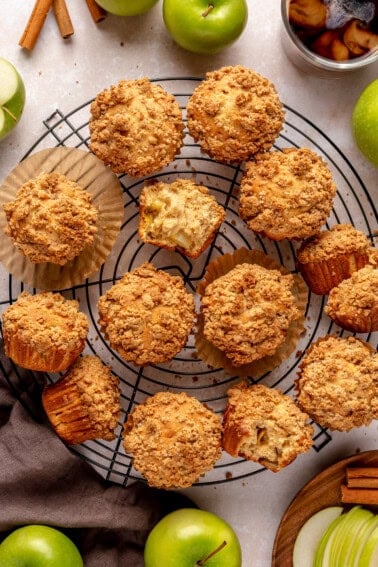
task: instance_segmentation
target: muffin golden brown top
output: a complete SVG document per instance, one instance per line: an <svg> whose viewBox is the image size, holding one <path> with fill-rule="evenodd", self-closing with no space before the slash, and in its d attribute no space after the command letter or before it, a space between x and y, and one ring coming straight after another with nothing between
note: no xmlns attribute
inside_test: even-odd
<svg viewBox="0 0 378 567"><path fill-rule="evenodd" d="M125 451L133 455L133 466L144 475L150 486L166 489L189 487L201 476L213 467L221 455L221 422L218 416L196 399L184 393L159 392L135 408L129 416L124 427L124 443Z"/></svg>
<svg viewBox="0 0 378 567"><path fill-rule="evenodd" d="M369 265L364 267L353 273L351 277L343 281L331 290L329 295L327 304L324 309L325 313L338 323L341 327L357 332L370 332L378 330L378 268Z"/></svg>
<svg viewBox="0 0 378 567"><path fill-rule="evenodd" d="M302 243L297 252L297 257L300 262L305 263L323 261L342 254L351 254L356 252L368 255L368 251L371 245L365 234L349 224L337 224L328 230L324 230Z"/></svg>
<svg viewBox="0 0 378 567"><path fill-rule="evenodd" d="M100 298L98 303L99 321L101 328L112 347L125 359L139 365L153 364L170 360L182 349L185 344L194 322L194 300L192 294L186 291L183 281L179 276L173 276L161 270L157 270L152 264L146 263L133 271L127 273Z"/></svg>
<svg viewBox="0 0 378 567"><path fill-rule="evenodd" d="M210 243L215 236L216 232L226 216L223 208L204 186L195 184L192 180L179 178L170 184L162 182L145 186L140 194L140 212L139 235L145 242L169 249L178 249L184 254L192 258L197 258Z"/></svg>
<svg viewBox="0 0 378 567"><path fill-rule="evenodd" d="M207 340L223 352L234 366L240 366L273 354L285 340L290 323L301 316L295 302L295 298L292 292L294 282L292 274L283 275L279 270L265 268L259 265L246 263L238 265L226 274L218 278L208 285L202 298L202 309L204 320L204 335Z"/></svg>
<svg viewBox="0 0 378 567"><path fill-rule="evenodd" d="M92 203L92 199L90 193L64 175L57 173L42 173L21 186L17 192L15 200L9 202L3 205L7 220L6 234L12 238L16 247L34 263L48 262L60 265L64 265L75 257L87 246L92 245L97 231L98 210Z"/></svg>
<svg viewBox="0 0 378 567"><path fill-rule="evenodd" d="M184 125L180 108L173 95L167 92L159 85L151 83L146 77L136 80L122 80L116 85L99 93L91 105L91 117L89 125L91 135L90 148L96 155L116 173L127 173L132 176L144 176L163 168L171 162L182 146Z"/></svg>
<svg viewBox="0 0 378 567"><path fill-rule="evenodd" d="M336 192L336 187L333 181L331 173L326 163L314 151L307 148L287 148L280 151L274 151L255 156L255 160L247 163L245 172L242 178L240 190L239 215L247 224L249 228L274 240L293 239L303 239L315 235L326 221L331 210Z"/></svg>
<svg viewBox="0 0 378 567"><path fill-rule="evenodd" d="M353 337L343 338L332 336L327 336L312 344L306 353L300 365L300 370L295 383L298 404L306 412L320 425L334 430L345 431L368 424L374 419L378 419L378 354L369 344Z"/></svg>
<svg viewBox="0 0 378 567"><path fill-rule="evenodd" d="M218 70L207 73L205 78L194 91L187 104L188 128L191 135L200 145L202 150L216 160L223 162L235 161L240 162L249 158L258 152L267 150L272 146L282 127L284 120L284 113L282 105L274 86L268 79L245 67L238 65L222 67Z"/></svg>
<svg viewBox="0 0 378 567"><path fill-rule="evenodd" d="M306 451L312 446L313 428L307 423L308 415L300 410L292 399L278 390L261 385L254 385L248 386L243 382L228 390L228 400L223 421L224 430L222 441L223 448L230 454L235 457L239 456L259 463L274 472L281 470L295 459L297 455Z"/></svg>
<svg viewBox="0 0 378 567"><path fill-rule="evenodd" d="M66 351L74 350L84 341L89 329L89 323L85 314L79 311L79 305L77 300L70 300L58 293L48 292L42 292L32 295L25 291L18 297L16 302L8 307L4 312L2 317L5 349L8 336L23 345L27 345L41 354L49 353L52 349Z"/></svg>

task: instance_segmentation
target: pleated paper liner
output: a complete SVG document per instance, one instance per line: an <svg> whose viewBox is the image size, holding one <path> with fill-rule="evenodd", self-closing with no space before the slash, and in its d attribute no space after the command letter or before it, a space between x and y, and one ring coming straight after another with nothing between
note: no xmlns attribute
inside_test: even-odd
<svg viewBox="0 0 378 567"><path fill-rule="evenodd" d="M292 291L296 301L296 305L301 313L300 318L290 323L285 341L273 354L239 367L233 365L223 352L210 343L203 335L204 323L202 310L197 319L197 330L195 344L198 356L207 364L214 368L223 368L227 373L237 376L247 376L258 378L277 367L292 354L296 347L300 336L304 330L305 324L305 311L307 303L308 292L305 283L299 275L293 274L294 280ZM231 254L226 254L218 257L208 264L204 279L197 285L197 291L201 297L210 283L221 276L225 275L237 265L242 263L257 264L268 269L277 269L283 274L291 273L274 260L259 250L250 250L242 247Z"/></svg>
<svg viewBox="0 0 378 567"><path fill-rule="evenodd" d="M117 176L95 156L87 151L76 148L57 147L43 150L29 156L11 171L0 188L0 260L8 272L24 283L38 289L53 290L69 288L79 284L98 271L109 255L120 231L124 215L124 208L122 188ZM3 233L7 223L3 205L15 199L17 191L21 185L42 173L60 173L90 192L93 203L99 211L98 228L93 244L87 247L76 257L63 266L50 263L33 263L14 246L12 239Z"/></svg>

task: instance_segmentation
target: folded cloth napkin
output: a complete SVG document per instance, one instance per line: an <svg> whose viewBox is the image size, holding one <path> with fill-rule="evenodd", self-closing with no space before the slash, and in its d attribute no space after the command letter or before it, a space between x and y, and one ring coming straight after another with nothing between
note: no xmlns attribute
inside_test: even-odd
<svg viewBox="0 0 378 567"><path fill-rule="evenodd" d="M142 482L136 482L126 487L108 483L89 465L69 450L49 427L40 402L41 386L25 372L25 380L29 381L26 392L17 394L15 399L12 384L3 372L0 376L0 528L1 536L7 535L8 531L27 524L44 524L62 529L79 547L86 567L113 567L131 565L135 567L143 566L143 547L148 533L161 517L177 508L195 506L193 502L180 493L164 491L150 488ZM0 369L4 370L4 358L0 356ZM36 402L31 409L31 400Z"/></svg>

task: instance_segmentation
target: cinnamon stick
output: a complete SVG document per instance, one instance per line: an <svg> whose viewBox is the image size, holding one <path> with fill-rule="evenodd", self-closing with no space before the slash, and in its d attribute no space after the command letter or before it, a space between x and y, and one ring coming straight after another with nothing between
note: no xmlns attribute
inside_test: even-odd
<svg viewBox="0 0 378 567"><path fill-rule="evenodd" d="M95 0L86 0L86 3L91 15L94 22L97 23L101 21L107 16L107 12L101 7L97 4Z"/></svg>
<svg viewBox="0 0 378 567"><path fill-rule="evenodd" d="M53 9L58 25L61 36L65 39L69 37L74 34L74 30L70 16L67 7L65 0L53 0Z"/></svg>
<svg viewBox="0 0 378 567"><path fill-rule="evenodd" d="M344 503L356 504L367 505L378 505L378 490L374 489L364 488L350 488L345 485L341 485L341 502Z"/></svg>
<svg viewBox="0 0 378 567"><path fill-rule="evenodd" d="M33 49L38 38L48 13L51 7L53 0L36 0L35 4L31 13L29 19L22 35L19 41L19 45L24 48L29 50Z"/></svg>
<svg viewBox="0 0 378 567"><path fill-rule="evenodd" d="M378 480L378 467L351 467L346 469L346 473L347 481L350 479L361 478L377 478Z"/></svg>

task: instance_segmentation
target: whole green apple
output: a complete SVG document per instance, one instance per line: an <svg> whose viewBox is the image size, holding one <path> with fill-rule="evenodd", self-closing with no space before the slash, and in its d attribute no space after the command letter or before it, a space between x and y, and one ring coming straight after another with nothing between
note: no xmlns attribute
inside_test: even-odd
<svg viewBox="0 0 378 567"><path fill-rule="evenodd" d="M24 107L25 99L25 88L24 83L20 75L14 66L10 62L5 59L0 57L0 140L9 134L19 121Z"/></svg>
<svg viewBox="0 0 378 567"><path fill-rule="evenodd" d="M212 513L198 509L187 508L177 510L162 518L151 531L147 539L144 552L145 567L194 567L198 566L209 567L241 567L242 563L240 543L231 526L220 517Z"/></svg>
<svg viewBox="0 0 378 567"><path fill-rule="evenodd" d="M241 35L247 22L248 14L247 0L163 0L163 18L167 29L177 44L189 51L200 54L213 54L218 52L235 41Z"/></svg>
<svg viewBox="0 0 378 567"><path fill-rule="evenodd" d="M83 567L83 561L77 548L69 538L57 529L42 525L29 525L17 529L4 539L0 546L0 565L3 567Z"/></svg>
<svg viewBox="0 0 378 567"><path fill-rule="evenodd" d="M123 16L132 16L141 14L146 12L156 4L158 0L96 0L97 5L98 4L108 12L116 15Z"/></svg>
<svg viewBox="0 0 378 567"><path fill-rule="evenodd" d="M358 147L365 157L378 167L378 79L375 79L363 90L354 107L352 115L352 130L354 138Z"/></svg>

